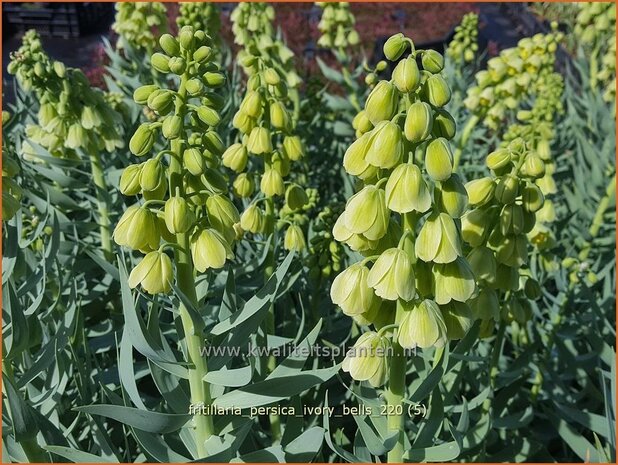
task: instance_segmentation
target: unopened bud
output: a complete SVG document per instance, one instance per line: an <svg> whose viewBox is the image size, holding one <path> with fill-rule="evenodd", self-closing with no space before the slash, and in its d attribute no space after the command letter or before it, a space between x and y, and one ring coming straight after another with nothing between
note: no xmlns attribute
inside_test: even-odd
<svg viewBox="0 0 618 465"><path fill-rule="evenodd" d="M404 131L406 139L413 143L421 142L427 139L431 133L433 125L433 112L431 108L427 103L418 101L414 103L408 108L404 127Z"/></svg>

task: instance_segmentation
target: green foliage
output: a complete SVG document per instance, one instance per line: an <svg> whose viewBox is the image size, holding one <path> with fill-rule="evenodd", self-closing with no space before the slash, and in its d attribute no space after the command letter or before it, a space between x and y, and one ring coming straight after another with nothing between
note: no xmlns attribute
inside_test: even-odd
<svg viewBox="0 0 618 465"><path fill-rule="evenodd" d="M332 40L346 36L332 63L317 59L318 72L300 77L282 31L277 30L272 6L243 3L231 14L239 54L234 57L215 24L219 14L214 4L183 4L178 37L168 36L164 4L118 5L119 44L107 44L107 93L90 88L82 72L49 59L38 36L28 32L9 69L18 79L3 89L16 102L3 108L3 462L383 462L387 461L432 462L615 462L616 377L615 106L611 89L613 4L561 7L563 33L529 38L484 65L482 49L469 61L456 43L473 43L475 17L467 16L444 60L434 51L413 50L402 34L393 35L384 49L389 60L368 67L350 40L353 24L347 4L323 5ZM468 215L474 210L490 210L493 218L479 225L494 232L477 242ZM578 36L582 44L560 70L555 69L555 50ZM395 347L395 356L345 357L351 345L373 349ZM343 245L337 218L348 214L352 233ZM346 154L361 140L381 138L373 149ZM384 217L387 198L374 190L389 192L390 224L371 222ZM467 272L462 260L469 260L475 289L468 297ZM396 157L402 147L418 152L410 160ZM105 238L116 227L124 248ZM122 213L144 210L127 224ZM359 315L355 304L378 303ZM415 258L411 267L400 248ZM198 20L209 34L195 32Z"/></svg>

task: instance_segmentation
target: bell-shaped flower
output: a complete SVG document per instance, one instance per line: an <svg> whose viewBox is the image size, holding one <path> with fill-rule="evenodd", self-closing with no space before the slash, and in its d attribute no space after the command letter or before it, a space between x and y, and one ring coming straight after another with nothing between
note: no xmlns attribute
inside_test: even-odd
<svg viewBox="0 0 618 465"><path fill-rule="evenodd" d="M415 295L415 278L411 260L407 252L398 248L390 248L382 253L376 261L370 271L367 280L367 284L375 290L376 295L387 300L394 300L401 299L405 301L409 301L413 299Z"/></svg>
<svg viewBox="0 0 618 465"><path fill-rule="evenodd" d="M414 303L404 304L405 311L398 330L398 343L405 348L412 348L419 347L424 348L433 347L441 347L445 345L447 341L447 330L441 310L433 300L426 299L419 303Z"/></svg>
<svg viewBox="0 0 618 465"><path fill-rule="evenodd" d="M447 336L449 340L453 340L462 339L471 327L474 321L474 316L470 308L467 304L455 301L451 301L451 302L441 307L442 313L447 330Z"/></svg>
<svg viewBox="0 0 618 465"><path fill-rule="evenodd" d="M419 167L412 163L406 163L398 166L393 170L387 182L385 189L386 206L392 211L399 213L406 213L414 211L422 213L426 212L431 206L431 195L426 182L423 178Z"/></svg>
<svg viewBox="0 0 618 465"><path fill-rule="evenodd" d="M150 294L168 293L171 289L171 282L173 278L173 269L171 259L164 252L154 251L148 253L131 272L128 281L130 287L134 288L141 284L144 290Z"/></svg>
<svg viewBox="0 0 618 465"><path fill-rule="evenodd" d="M370 240L378 240L386 234L389 220L389 211L386 207L385 200L385 195L383 190L372 185L368 185L348 200L344 214L345 227L354 234L361 234Z"/></svg>
<svg viewBox="0 0 618 465"><path fill-rule="evenodd" d="M359 177L360 179L365 180L374 177L378 169L367 162L366 157L374 136L374 132L367 132L350 145L344 154L343 163L344 168L348 174Z"/></svg>
<svg viewBox="0 0 618 465"><path fill-rule="evenodd" d="M356 343L348 352L342 364L342 369L350 374L352 378L358 381L367 381L374 387L378 387L382 385L386 382L388 375L388 361L390 356L391 346L389 339L374 332L367 332L360 336Z"/></svg>
<svg viewBox="0 0 618 465"><path fill-rule="evenodd" d="M227 259L235 257L230 246L224 237L217 231L211 228L198 230L191 239L190 249L194 265L198 271L203 272L211 268L219 269L223 267Z"/></svg>
<svg viewBox="0 0 618 465"><path fill-rule="evenodd" d="M349 316L361 314L369 311L377 298L374 293L373 289L367 284L367 278L370 270L361 262L357 262L349 267L338 275L334 280L331 287L330 293L332 301L341 308L344 313Z"/></svg>
<svg viewBox="0 0 618 465"><path fill-rule="evenodd" d="M415 244L415 248L416 256L425 262L446 263L450 263L462 255L461 243L458 231L454 221L448 214L443 213L433 212L427 219L421 229Z"/></svg>
<svg viewBox="0 0 618 465"><path fill-rule="evenodd" d="M467 262L464 258L460 257L453 262L439 265L434 265L433 269L434 279L434 293L435 301L441 305L446 304L453 300L460 302L466 302L473 294L476 288L474 275Z"/></svg>
<svg viewBox="0 0 618 465"><path fill-rule="evenodd" d="M404 153L404 144L402 132L398 125L390 121L383 121L378 123L372 132L373 136L366 154L365 160L371 165L380 168L388 169L400 164Z"/></svg>

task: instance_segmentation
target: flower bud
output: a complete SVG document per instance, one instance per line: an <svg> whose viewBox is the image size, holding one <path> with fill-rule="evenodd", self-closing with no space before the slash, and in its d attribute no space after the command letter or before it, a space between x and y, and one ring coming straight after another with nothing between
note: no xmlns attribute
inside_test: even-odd
<svg viewBox="0 0 618 465"><path fill-rule="evenodd" d="M234 204L227 198L220 194L218 194L209 196L206 202L206 208L211 226L224 236L229 243L233 243L235 236L233 225L240 221L240 215Z"/></svg>
<svg viewBox="0 0 618 465"><path fill-rule="evenodd" d="M363 180L372 178L377 172L377 168L369 164L366 160L367 153L372 143L374 136L373 131L364 134L349 146L344 155L343 162L343 166L347 173L351 175L356 176Z"/></svg>
<svg viewBox="0 0 618 465"><path fill-rule="evenodd" d="M453 218L459 218L465 212L468 205L468 195L466 190L458 175L454 173L452 176L441 184L440 189L436 188L436 196L435 194L436 203L440 210L446 213Z"/></svg>
<svg viewBox="0 0 618 465"><path fill-rule="evenodd" d="M290 171L290 162L288 158L279 151L275 151L272 155L271 160L271 168L277 171L283 177L288 176Z"/></svg>
<svg viewBox="0 0 618 465"><path fill-rule="evenodd" d="M177 115L168 115L164 120L162 126L162 133L165 138L172 140L180 137L183 126L181 117Z"/></svg>
<svg viewBox="0 0 618 465"><path fill-rule="evenodd" d="M161 47L166 54L170 56L178 56L180 52L180 46L178 42L172 35L168 34L163 34L159 39L159 43Z"/></svg>
<svg viewBox="0 0 618 465"><path fill-rule="evenodd" d="M500 231L503 236L522 234L524 229L524 225L523 210L521 206L516 204L512 204L503 206L500 216Z"/></svg>
<svg viewBox="0 0 618 465"><path fill-rule="evenodd" d="M246 95L240 105L240 109L250 116L256 118L260 115L262 108L262 99L260 93L256 91L249 91Z"/></svg>
<svg viewBox="0 0 618 465"><path fill-rule="evenodd" d="M386 234L389 221L389 212L385 204L385 198L384 191L372 185L368 185L348 200L344 213L345 227L355 234L361 234L369 240L377 240L381 238Z"/></svg>
<svg viewBox="0 0 618 465"><path fill-rule="evenodd" d="M465 187L468 194L470 204L476 206L481 206L485 204L493 198L495 185L491 177L483 177L466 183Z"/></svg>
<svg viewBox="0 0 618 465"><path fill-rule="evenodd" d="M301 159L304 155L304 149L301 140L299 136L285 136L283 142L283 150L288 159L292 161L297 161Z"/></svg>
<svg viewBox="0 0 618 465"><path fill-rule="evenodd" d="M137 156L144 156L150 151L154 144L155 140L155 131L151 127L149 123L142 123L138 128L130 140L129 144L129 148L132 153Z"/></svg>
<svg viewBox="0 0 618 465"><path fill-rule="evenodd" d="M441 109L437 109L434 117L432 131L432 135L437 138L440 137L446 138L448 140L452 139L456 133L456 125L455 121L448 111Z"/></svg>
<svg viewBox="0 0 618 465"><path fill-rule="evenodd" d="M215 126L219 124L221 118L217 111L207 106L200 106L197 110L197 115L200 120L210 126Z"/></svg>
<svg viewBox="0 0 618 465"><path fill-rule="evenodd" d="M527 278L524 287L524 292L527 298L531 300L538 300L542 295L542 291L538 281L532 278Z"/></svg>
<svg viewBox="0 0 618 465"><path fill-rule="evenodd" d="M428 175L435 181L445 181L451 176L453 167L453 157L450 146L447 140L443 138L439 138L431 141L427 146L425 154L425 165Z"/></svg>
<svg viewBox="0 0 618 465"><path fill-rule="evenodd" d="M541 158L533 154L528 154L525 159L521 171L524 175L535 179L543 177L545 173L545 164Z"/></svg>
<svg viewBox="0 0 618 465"><path fill-rule="evenodd" d="M205 167L205 161L199 149L195 148L186 148L183 153L183 165L193 176L198 176L204 173Z"/></svg>
<svg viewBox="0 0 618 465"><path fill-rule="evenodd" d="M266 128L262 127L254 127L250 133L247 145L248 150L252 153L258 155L272 152L273 150L270 131Z"/></svg>
<svg viewBox="0 0 618 465"><path fill-rule="evenodd" d="M353 119L352 124L353 128L363 134L373 129L373 125L367 116L365 110L361 110Z"/></svg>
<svg viewBox="0 0 618 465"><path fill-rule="evenodd" d="M398 336L398 343L405 348L412 348L419 347L423 348L436 347L443 347L447 342L447 330L442 313L436 303L428 298L419 303L408 303L404 304L405 311L399 327Z"/></svg>
<svg viewBox="0 0 618 465"><path fill-rule="evenodd" d="M433 269L435 290L434 288L435 302L441 305L446 304L452 300L460 302L465 302L472 296L475 291L476 287L474 275L467 262L463 257L458 257L455 261L445 264L435 265Z"/></svg>
<svg viewBox="0 0 618 465"><path fill-rule="evenodd" d="M389 120L396 114L399 101L399 95L396 87L387 81L380 81L368 96L365 106L366 113L372 124L377 125L380 121Z"/></svg>
<svg viewBox="0 0 618 465"><path fill-rule="evenodd" d="M166 201L164 209L164 216L165 224L170 234L186 233L195 222L195 215L184 198L177 196L172 196Z"/></svg>
<svg viewBox="0 0 618 465"><path fill-rule="evenodd" d="M463 338L471 327L474 320L474 316L471 309L467 304L455 301L451 301L450 303L440 307L447 330L447 336L449 340L457 340Z"/></svg>
<svg viewBox="0 0 618 465"><path fill-rule="evenodd" d="M211 87L218 87L222 86L225 82L225 75L221 73L217 72L207 72L202 76L207 85Z"/></svg>
<svg viewBox="0 0 618 465"><path fill-rule="evenodd" d="M372 387L379 387L383 385L388 378L388 355L390 351L390 342L388 338L379 336L374 332L367 332L362 334L354 345L347 353L342 364L342 368L345 372L349 372L353 379L360 381L368 381Z"/></svg>
<svg viewBox="0 0 618 465"><path fill-rule="evenodd" d="M412 262L409 256L405 251L398 248L390 248L381 254L374 264L369 273L367 279L367 284L375 290L376 295L384 299L395 301L400 298L405 301L409 301L413 299L416 293L414 284L415 282L414 271L412 267Z"/></svg>
<svg viewBox="0 0 618 465"><path fill-rule="evenodd" d="M427 184L423 178L419 167L412 163L405 163L396 167L390 175L385 188L385 194L386 206L392 211L399 213L407 213L413 211L424 213L431 207L431 196Z"/></svg>
<svg viewBox="0 0 618 465"><path fill-rule="evenodd" d="M267 84L275 86L279 84L281 80L279 73L274 69L272 68L267 68L264 72L264 78Z"/></svg>
<svg viewBox="0 0 618 465"><path fill-rule="evenodd" d="M440 108L448 104L451 98L451 92L450 88L442 76L438 74L433 74L424 82L424 92L430 104L436 107Z"/></svg>
<svg viewBox="0 0 618 465"><path fill-rule="evenodd" d="M404 35L401 33L397 33L389 38L384 44L383 48L384 54L388 60L393 61L397 61L402 55L405 51L407 47L407 42Z"/></svg>
<svg viewBox="0 0 618 465"><path fill-rule="evenodd" d="M405 93L413 92L420 85L420 74L415 57L409 56L398 63L393 72L392 78L395 85L400 92Z"/></svg>
<svg viewBox="0 0 618 465"><path fill-rule="evenodd" d="M239 143L237 143L232 145L223 153L222 157L222 161L223 165L229 168L238 173L244 171L247 165L248 155L246 147Z"/></svg>
<svg viewBox="0 0 618 465"><path fill-rule="evenodd" d="M486 164L488 168L495 171L500 169L508 165L511 161L511 154L507 149L501 148L489 154L486 159Z"/></svg>
<svg viewBox="0 0 618 465"><path fill-rule="evenodd" d="M174 105L174 96L172 92L163 90L154 90L150 95L147 100L148 107L155 111L160 115L165 115L169 113L173 109Z"/></svg>
<svg viewBox="0 0 618 465"><path fill-rule="evenodd" d="M333 282L330 291L331 298L334 304L339 306L345 314L349 316L362 314L370 310L370 309L377 299L372 288L367 283L367 278L370 270L359 261L349 267L338 275Z"/></svg>
<svg viewBox="0 0 618 465"><path fill-rule="evenodd" d="M219 269L224 266L227 259L232 259L234 255L227 241L219 232L214 229L209 228L199 231L192 236L190 246L193 263L196 269L202 273L211 268Z"/></svg>
<svg viewBox="0 0 618 465"><path fill-rule="evenodd" d="M162 73L170 73L169 62L170 58L162 53L154 53L151 58L151 63L154 69Z"/></svg>
<svg viewBox="0 0 618 465"><path fill-rule="evenodd" d="M297 225L290 225L286 231L284 239L284 246L285 250L295 250L300 251L306 249L306 243L302 229Z"/></svg>
<svg viewBox="0 0 618 465"><path fill-rule="evenodd" d="M309 202L308 196L303 188L296 184L292 184L287 188L285 196L286 200L286 204L292 211L299 210Z"/></svg>
<svg viewBox="0 0 618 465"><path fill-rule="evenodd" d="M444 58L439 52L429 49L422 52L421 62L423 69L428 71L433 74L440 73L444 67Z"/></svg>
<svg viewBox="0 0 618 465"><path fill-rule="evenodd" d="M365 159L368 163L376 167L388 169L393 167L399 164L403 158L404 148L402 133L398 125L390 121L383 121L378 123L373 131L372 141L367 151Z"/></svg>
<svg viewBox="0 0 618 465"><path fill-rule="evenodd" d="M262 177L260 185L260 189L267 197L271 197L285 194L284 193L284 184L283 179L280 173L276 170L267 168L265 172Z"/></svg>
<svg viewBox="0 0 618 465"><path fill-rule="evenodd" d="M121 176L120 181L120 191L125 195L129 196L133 195L137 195L141 190L140 183L141 164L132 164L125 168Z"/></svg>
<svg viewBox="0 0 618 465"><path fill-rule="evenodd" d="M133 205L127 209L120 219L114 231L114 240L118 245L130 247L135 250L154 250L158 248L160 240L159 231L157 227L156 215L151 212L146 208L141 207L137 205Z"/></svg>
<svg viewBox="0 0 618 465"><path fill-rule="evenodd" d="M154 158L145 162L141 167L141 171L139 181L141 187L143 191L153 191L157 189L162 181L164 181L163 168L159 160Z"/></svg>
<svg viewBox="0 0 618 465"><path fill-rule="evenodd" d="M415 243L415 251L417 257L426 262L445 263L449 263L455 260L462 254L461 243L459 237L457 228L453 219L446 213L433 212L426 220L421 229L418 237Z"/></svg>
<svg viewBox="0 0 618 465"><path fill-rule="evenodd" d="M251 196L255 190L255 186L253 181L251 177L246 173L242 173L233 181L233 187L235 194L242 198L247 198Z"/></svg>
<svg viewBox="0 0 618 465"><path fill-rule="evenodd" d="M199 63L203 63L207 61L210 56L212 55L212 51L211 47L205 46L200 46L193 54L193 58L195 61Z"/></svg>
<svg viewBox="0 0 618 465"><path fill-rule="evenodd" d="M406 139L413 143L417 143L427 140L431 133L433 125L433 112L430 106L424 102L417 101L408 108L404 126L404 131Z"/></svg>
<svg viewBox="0 0 618 465"><path fill-rule="evenodd" d="M524 209L529 212L536 212L542 208L544 201L544 196L539 187L533 184L527 184L522 193L522 201Z"/></svg>
<svg viewBox="0 0 618 465"><path fill-rule="evenodd" d="M547 161L551 161L551 151L550 144L549 140L545 139L541 139L538 143L536 149L536 151L538 155L542 160Z"/></svg>
<svg viewBox="0 0 618 465"><path fill-rule="evenodd" d="M194 43L194 37L193 28L190 26L183 26L179 33L179 42L182 48L186 50L190 50L193 49Z"/></svg>
<svg viewBox="0 0 618 465"><path fill-rule="evenodd" d="M66 69L65 64L59 61L54 61L53 63L53 67L54 71L59 78L64 78L66 74Z"/></svg>
<svg viewBox="0 0 618 465"><path fill-rule="evenodd" d="M277 101L270 104L270 121L273 127L277 129L287 130L290 122L288 113L283 103Z"/></svg>
<svg viewBox="0 0 618 465"><path fill-rule="evenodd" d="M148 293L154 295L154 294L167 293L171 291L171 284L173 277L173 268L171 260L167 254L158 251L154 251L148 253L132 271L129 277L128 283L131 288L134 288L141 284L143 289Z"/></svg>
<svg viewBox="0 0 618 465"><path fill-rule="evenodd" d="M261 209L258 208L256 204L252 204L243 212L240 218L240 224L242 229L254 233L259 233L263 231L264 223L264 214Z"/></svg>
<svg viewBox="0 0 618 465"><path fill-rule="evenodd" d="M518 180L515 176L511 175L506 175L498 178L494 194L496 199L501 203L505 204L509 204L514 202L518 194Z"/></svg>
<svg viewBox="0 0 618 465"><path fill-rule="evenodd" d="M186 82L185 87L187 91L188 94L192 96L199 96L199 94L203 91L204 87L202 83L199 79L190 79Z"/></svg>

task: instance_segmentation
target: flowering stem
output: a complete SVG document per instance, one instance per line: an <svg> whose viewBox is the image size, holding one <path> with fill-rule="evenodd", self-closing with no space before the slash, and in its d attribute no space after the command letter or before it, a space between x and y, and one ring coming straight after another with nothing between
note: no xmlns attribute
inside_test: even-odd
<svg viewBox="0 0 618 465"><path fill-rule="evenodd" d="M587 259L592 247L592 242L597 236L603 223L603 217L608 207L609 203L616 192L616 174L615 174L610 180L607 186L605 195L599 203L591 225L589 229L590 239L580 253L579 258L583 261Z"/></svg>
<svg viewBox="0 0 618 465"><path fill-rule="evenodd" d="M90 150L89 153L91 171L96 192L98 215L98 221L100 229L101 245L105 258L110 262L114 262L114 257L112 248L110 222L108 207L108 188L106 184L99 152L95 150Z"/></svg>
<svg viewBox="0 0 618 465"><path fill-rule="evenodd" d="M473 130L479 122L478 116L474 115L468 121L465 126L463 130L462 135L457 146L454 156L453 165L453 172L455 172L459 164L463 150Z"/></svg>
<svg viewBox="0 0 618 465"><path fill-rule="evenodd" d="M397 341L397 331L395 328L392 341L393 355L390 361L389 379L388 386L385 396L388 403L387 414L387 426L389 431L398 431L398 437L397 442L387 455L387 461L390 463L400 463L403 461L404 445L404 426L403 401L405 393L406 379L406 360L404 356L403 349ZM400 301L397 302L396 323L397 325L402 318L404 309Z"/></svg>
<svg viewBox="0 0 618 465"><path fill-rule="evenodd" d="M206 360L200 351L204 339L200 329L195 327L192 319L185 305L181 302L178 306L185 337L189 376L190 395L192 404L208 406L212 403L209 386L204 380L207 370ZM181 233L176 235L178 247L175 251L175 256L178 288L182 291L193 304L197 304L193 266L190 253L188 233ZM182 144L181 139L174 139L171 144L172 151L175 155L170 157L169 176L169 192L184 192L182 178L183 174L181 164ZM205 441L214 434L214 428L212 416L199 414L194 417L196 446L198 458L206 457ZM185 83L187 79L186 74L182 76L179 91L180 101L184 101L186 97Z"/></svg>

